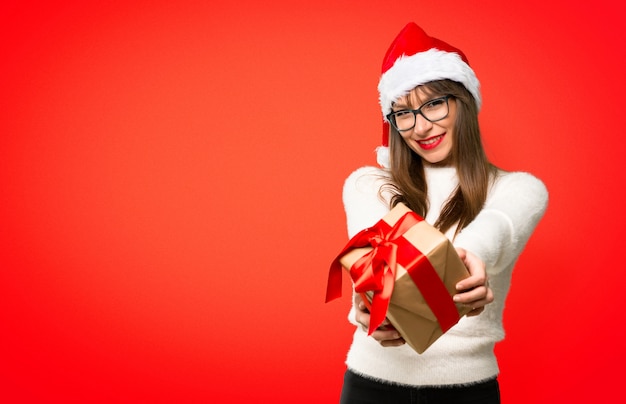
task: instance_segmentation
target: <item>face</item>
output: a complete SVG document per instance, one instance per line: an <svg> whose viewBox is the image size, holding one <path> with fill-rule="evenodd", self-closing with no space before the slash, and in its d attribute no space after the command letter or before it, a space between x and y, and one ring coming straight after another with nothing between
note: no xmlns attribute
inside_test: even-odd
<svg viewBox="0 0 626 404"><path fill-rule="evenodd" d="M454 127L456 115L456 102L454 98L449 98L448 102L449 112L446 118L435 122L431 122L425 119L421 114L417 114L415 120L415 127L406 131L400 132L400 134L407 145L421 157L425 163L436 165L445 165L449 163L448 158L451 152L454 139ZM418 87L405 96L399 99L394 104L392 108L393 112L407 109L416 109L433 99L444 95L429 95Z"/></svg>

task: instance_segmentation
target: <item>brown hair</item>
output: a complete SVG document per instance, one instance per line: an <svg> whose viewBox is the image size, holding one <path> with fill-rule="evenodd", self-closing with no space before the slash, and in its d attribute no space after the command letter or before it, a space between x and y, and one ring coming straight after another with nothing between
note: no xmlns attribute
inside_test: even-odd
<svg viewBox="0 0 626 404"><path fill-rule="evenodd" d="M445 232L457 224L455 235L472 221L482 209L486 199L489 185L497 170L488 160L482 144L477 116L478 112L474 98L462 84L449 80L438 80L423 85L419 88L429 95L443 96L450 95L456 100L456 114L454 130L454 141L448 163L456 169L460 184L443 207L439 216L434 224L441 232ZM392 207L401 202L420 215L425 216L429 209L427 195L427 187L422 158L409 148L398 132L391 125L390 138L390 166L391 182L382 187L392 192L391 203Z"/></svg>

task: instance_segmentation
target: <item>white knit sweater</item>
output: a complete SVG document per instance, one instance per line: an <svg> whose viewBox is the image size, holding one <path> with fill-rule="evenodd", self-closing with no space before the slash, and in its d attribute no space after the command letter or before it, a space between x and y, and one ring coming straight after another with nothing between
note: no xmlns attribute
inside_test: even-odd
<svg viewBox="0 0 626 404"><path fill-rule="evenodd" d="M500 371L493 351L496 342L504 338L502 315L514 265L538 222L545 212L548 199L547 190L541 181L527 173L508 173L501 171L498 178L490 189L484 208L474 220L456 236L453 244L473 253L485 262L495 300L478 316L463 318L420 356L407 345L396 347L383 347L355 323L354 307L349 313L349 321L357 326L346 362L349 369L364 376L392 383L419 386L435 386L473 383L496 377ZM379 221L389 210L389 194L383 194L383 201L379 196L380 187L384 182L385 170L373 167L363 167L352 173L345 182L343 193L349 237ZM430 209L425 220L432 225L438 216L441 208L458 184L455 168L440 168L426 167ZM446 233L449 239L453 236L454 228Z"/></svg>

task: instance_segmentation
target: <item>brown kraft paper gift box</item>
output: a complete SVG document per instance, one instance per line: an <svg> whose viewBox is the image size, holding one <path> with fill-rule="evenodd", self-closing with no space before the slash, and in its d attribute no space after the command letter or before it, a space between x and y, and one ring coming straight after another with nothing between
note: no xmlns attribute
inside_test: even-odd
<svg viewBox="0 0 626 404"><path fill-rule="evenodd" d="M395 281L386 316L407 343L417 352L421 354L439 338L444 333L436 317L410 275L402 265L398 264ZM453 246L446 236L423 220L421 220L402 235L427 258L447 291L450 298L457 293L455 286L461 280L469 276L468 272ZM374 248L372 247L353 248L339 259L342 266L349 271L356 261ZM397 204L382 220L392 226L411 209L402 204ZM461 304L454 304L459 315L455 323L472 309ZM366 292L366 297L371 305L373 292Z"/></svg>

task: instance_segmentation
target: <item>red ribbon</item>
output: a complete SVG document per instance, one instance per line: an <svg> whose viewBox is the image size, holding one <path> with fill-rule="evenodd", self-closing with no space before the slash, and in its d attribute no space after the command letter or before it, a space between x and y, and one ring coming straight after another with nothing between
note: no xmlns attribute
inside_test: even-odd
<svg viewBox="0 0 626 404"><path fill-rule="evenodd" d="M376 330L385 319L395 281L398 263L404 267L436 317L443 333L459 321L459 314L445 286L426 256L405 238L403 234L423 219L413 212L407 212L392 226L381 220L372 227L361 231L351 239L331 265L328 280L326 302L330 301L341 296L342 268L339 259L351 249L370 246L374 248L356 261L349 270L357 293L373 292L370 310L370 323L368 334Z"/></svg>

